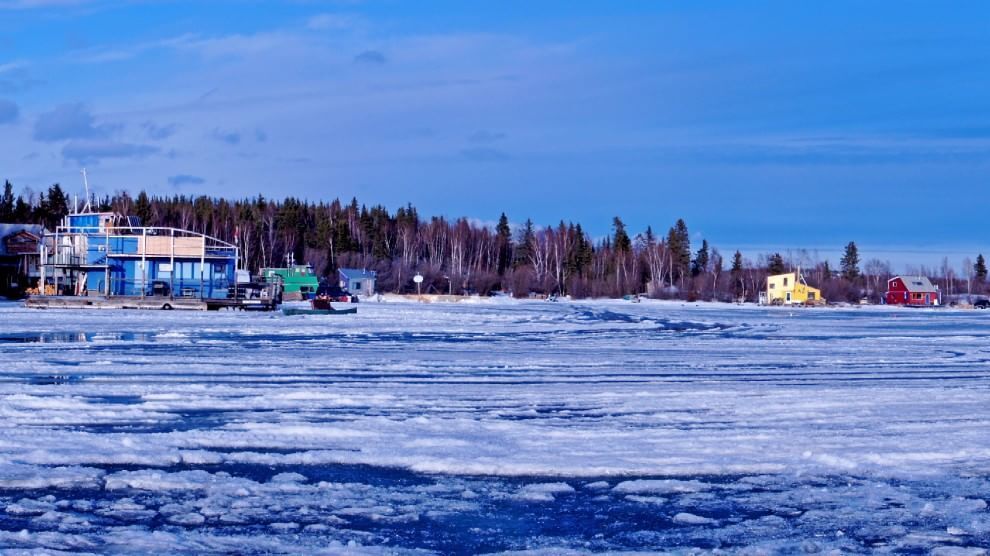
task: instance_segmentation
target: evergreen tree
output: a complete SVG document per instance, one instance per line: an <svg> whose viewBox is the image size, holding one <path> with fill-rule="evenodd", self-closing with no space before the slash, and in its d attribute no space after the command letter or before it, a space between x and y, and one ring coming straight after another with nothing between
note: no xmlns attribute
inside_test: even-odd
<svg viewBox="0 0 990 556"><path fill-rule="evenodd" d="M37 204L32 208L31 222L37 224L47 225L49 218L49 204L45 193L40 193L39 195Z"/></svg>
<svg viewBox="0 0 990 556"><path fill-rule="evenodd" d="M652 229L652 226L648 226L646 230L643 235L643 243L645 247L650 248L656 245L656 238L655 234Z"/></svg>
<svg viewBox="0 0 990 556"><path fill-rule="evenodd" d="M701 248L699 249L693 262L692 271L692 276L697 276L703 273L707 272L709 263L709 248L707 240L703 240Z"/></svg>
<svg viewBox="0 0 990 556"><path fill-rule="evenodd" d="M534 225L531 219L527 219L520 233L520 238L517 244L514 254L513 266L515 268L529 264L532 254L532 247L535 241L535 234Z"/></svg>
<svg viewBox="0 0 990 556"><path fill-rule="evenodd" d="M734 254L730 271L734 277L739 276L741 277L743 270L743 258L741 252L737 250Z"/></svg>
<svg viewBox="0 0 990 556"><path fill-rule="evenodd" d="M740 297L743 292L743 258L741 252L737 250L734 254L730 271L730 273L733 285L733 293L736 298Z"/></svg>
<svg viewBox="0 0 990 556"><path fill-rule="evenodd" d="M352 239L349 226L346 220L342 218L337 218L334 230L334 237L333 242L336 247L337 253L343 253L357 250L357 245ZM337 267L336 258L331 263L335 270Z"/></svg>
<svg viewBox="0 0 990 556"><path fill-rule="evenodd" d="M504 213L493 230L461 218L449 222L439 217L424 223L410 204L391 213L383 207L361 205L357 200L310 203L299 199L268 200L261 196L241 200L179 195L160 197L141 192L134 199L124 191L97 199L99 209L140 216L148 226L170 226L209 234L239 244L242 266L251 269L282 264L287 253L293 253L298 263L311 263L319 272L332 274L338 266L375 268L379 273L379 286L386 291L408 291L411 276L418 270L429 274L432 282L456 269L463 278L465 287L485 291L500 287L517 291L557 288L576 296L615 295L640 290L655 271L681 286L681 296L703 295L724 296L728 289L738 296L745 293L749 273L738 251L731 260L732 286L721 277L718 252L705 241L692 252L686 223L679 219L664 239L650 229L632 239L620 217L613 219L613 233L599 240L591 240L578 223L561 223L555 228L546 228L546 244L537 241L538 231L531 219L514 231ZM0 220L56 226L69 208L65 193L57 184L41 192L16 196L9 182L0 191ZM539 249L541 268L532 269L535 248ZM783 271L783 262L778 253L776 264ZM700 277L690 281L692 271Z"/></svg>
<svg viewBox="0 0 990 556"><path fill-rule="evenodd" d="M20 196L18 196L15 202L12 220L16 223L26 224L32 221L32 210L30 205Z"/></svg>
<svg viewBox="0 0 990 556"><path fill-rule="evenodd" d="M632 247L632 242L625 229L625 225L619 217L615 217L613 221L614 233L614 238L613 243L616 252L621 254L628 253Z"/></svg>
<svg viewBox="0 0 990 556"><path fill-rule="evenodd" d="M55 224L61 224L62 220L69 212L69 206L67 197L58 183L56 183L49 188L48 196L49 210L50 215Z"/></svg>
<svg viewBox="0 0 990 556"><path fill-rule="evenodd" d="M591 265L594 255L594 247L585 234L580 224L577 224L574 229L575 240L570 270L575 274L579 275L583 275L585 270Z"/></svg>
<svg viewBox="0 0 990 556"><path fill-rule="evenodd" d="M496 240L497 258L496 271L501 276L509 266L511 261L512 249L512 237L511 230L508 219L504 211L500 216L496 229Z"/></svg>
<svg viewBox="0 0 990 556"><path fill-rule="evenodd" d="M135 202L134 209L135 216L139 218L142 226L152 226L152 211L150 199L146 192L143 189L139 194Z"/></svg>
<svg viewBox="0 0 990 556"><path fill-rule="evenodd" d="M974 265L974 275L977 281L977 282L981 283L985 282L988 274L988 271L984 257L982 254L978 254L976 261Z"/></svg>
<svg viewBox="0 0 990 556"><path fill-rule="evenodd" d="M842 275L846 280L855 281L860 275L859 264L860 260L857 247L855 243L850 241L845 248L845 252L840 262Z"/></svg>
<svg viewBox="0 0 990 556"><path fill-rule="evenodd" d="M779 253L775 253L768 258L767 271L769 275L779 275L787 272L786 266L782 257Z"/></svg>
<svg viewBox="0 0 990 556"><path fill-rule="evenodd" d="M13 186L9 181L5 181L2 197L0 197L0 222L10 222L14 216L15 200L13 193Z"/></svg>
<svg viewBox="0 0 990 556"><path fill-rule="evenodd" d="M667 246L671 254L673 261L673 274L672 279L678 279L688 272L690 268L691 262L690 241L687 227L683 219L678 219L674 226L668 231Z"/></svg>

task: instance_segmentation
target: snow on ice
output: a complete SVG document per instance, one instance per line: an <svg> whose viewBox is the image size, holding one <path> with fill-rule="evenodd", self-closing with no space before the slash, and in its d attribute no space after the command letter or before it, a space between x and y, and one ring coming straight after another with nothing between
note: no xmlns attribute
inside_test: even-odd
<svg viewBox="0 0 990 556"><path fill-rule="evenodd" d="M978 554L990 546L990 319L984 312L869 308L814 310L602 301L563 303L502 301L470 304L361 303L358 315L286 317L278 314L26 310L14 303L0 305L0 551L319 553L430 553L642 551L928 552Z"/></svg>

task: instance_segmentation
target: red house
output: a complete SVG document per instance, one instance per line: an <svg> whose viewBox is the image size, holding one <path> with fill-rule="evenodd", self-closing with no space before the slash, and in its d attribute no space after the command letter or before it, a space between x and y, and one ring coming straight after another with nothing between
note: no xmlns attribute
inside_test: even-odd
<svg viewBox="0 0 990 556"><path fill-rule="evenodd" d="M932 306L940 304L939 289L931 283L928 278L919 276L897 276L888 280L888 290L886 294L886 303L892 305Z"/></svg>

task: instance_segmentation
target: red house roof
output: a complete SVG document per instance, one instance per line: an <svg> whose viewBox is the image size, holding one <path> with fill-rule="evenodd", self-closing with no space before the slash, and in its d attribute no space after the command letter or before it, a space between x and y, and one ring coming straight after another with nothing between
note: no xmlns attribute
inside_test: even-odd
<svg viewBox="0 0 990 556"><path fill-rule="evenodd" d="M933 285L927 277L919 276L897 276L888 280L888 288L892 288L892 285L898 280L904 285L903 290L913 293L929 293L936 292L937 288Z"/></svg>

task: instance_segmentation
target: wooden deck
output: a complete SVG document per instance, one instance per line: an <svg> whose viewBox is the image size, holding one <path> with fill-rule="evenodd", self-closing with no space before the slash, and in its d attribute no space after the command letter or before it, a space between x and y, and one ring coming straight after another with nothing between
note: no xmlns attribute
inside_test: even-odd
<svg viewBox="0 0 990 556"><path fill-rule="evenodd" d="M277 309L277 305L270 299L212 299L153 297L119 296L106 297L100 296L44 296L36 295L25 299L25 306L29 308L46 309L130 309L153 310L197 310L202 311L223 309L269 311Z"/></svg>

